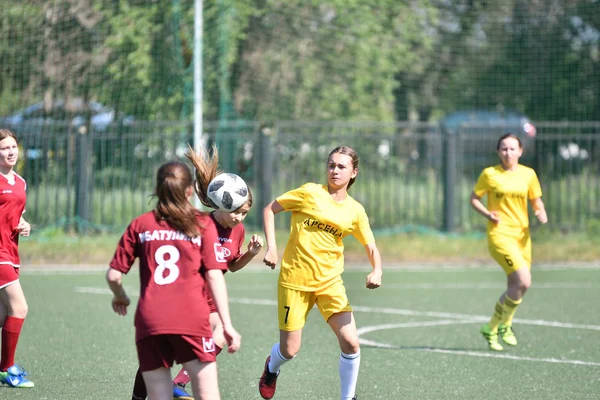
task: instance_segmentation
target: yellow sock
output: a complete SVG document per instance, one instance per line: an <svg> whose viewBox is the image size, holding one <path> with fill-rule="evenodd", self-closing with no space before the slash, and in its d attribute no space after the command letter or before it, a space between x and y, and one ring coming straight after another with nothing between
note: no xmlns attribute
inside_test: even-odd
<svg viewBox="0 0 600 400"><path fill-rule="evenodd" d="M496 331L503 317L504 313L504 309L503 304L499 301L495 304L495 309L492 317L489 323L488 324L489 326L491 331Z"/></svg>
<svg viewBox="0 0 600 400"><path fill-rule="evenodd" d="M512 321L516 311L518 307L521 303L522 299L517 300L513 300L506 296L505 295L504 310L504 314L502 315L501 324L508 326L512 326Z"/></svg>

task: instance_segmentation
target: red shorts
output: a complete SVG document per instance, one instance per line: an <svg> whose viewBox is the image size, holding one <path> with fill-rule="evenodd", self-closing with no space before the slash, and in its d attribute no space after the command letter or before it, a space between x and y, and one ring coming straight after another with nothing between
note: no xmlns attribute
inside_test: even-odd
<svg viewBox="0 0 600 400"><path fill-rule="evenodd" d="M5 287L19 280L19 274L20 268L16 268L11 265L0 265L0 289Z"/></svg>
<svg viewBox="0 0 600 400"><path fill-rule="evenodd" d="M144 338L136 343L140 370L143 371L149 371L161 368L168 368L172 367L174 362L181 364L196 359L204 363L214 362L216 359L216 348L212 337L193 336L172 334L166 334L162 335L155 335Z"/></svg>

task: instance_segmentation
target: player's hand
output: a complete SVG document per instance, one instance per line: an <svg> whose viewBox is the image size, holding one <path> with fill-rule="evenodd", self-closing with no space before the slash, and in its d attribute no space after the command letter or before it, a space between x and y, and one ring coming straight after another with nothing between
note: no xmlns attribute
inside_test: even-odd
<svg viewBox="0 0 600 400"><path fill-rule="evenodd" d="M366 281L366 288L371 289L375 289L381 286L382 278L382 272L379 268L378 270L374 270L367 276Z"/></svg>
<svg viewBox="0 0 600 400"><path fill-rule="evenodd" d="M500 218L497 212L496 211L492 211L487 217L488 220L497 225L500 221Z"/></svg>
<svg viewBox="0 0 600 400"><path fill-rule="evenodd" d="M26 237L30 235L31 227L31 226L28 222L23 219L21 219L17 227L17 229L20 235Z"/></svg>
<svg viewBox="0 0 600 400"><path fill-rule="evenodd" d="M540 223L544 224L548 222L547 214L545 210L546 209L540 209L536 211L535 212L534 216L535 215Z"/></svg>
<svg viewBox="0 0 600 400"><path fill-rule="evenodd" d="M241 345L241 336L232 326L224 327L224 331L223 331L225 338L227 342L228 350L229 353L234 353L240 349Z"/></svg>
<svg viewBox="0 0 600 400"><path fill-rule="evenodd" d="M275 268L278 261L278 256L277 249L272 247L267 247L266 253L264 259L263 258L263 263L273 269Z"/></svg>
<svg viewBox="0 0 600 400"><path fill-rule="evenodd" d="M113 311L119 315L123 316L127 314L127 308L130 304L130 300L127 296L123 297L120 297L114 296L112 301L112 305Z"/></svg>
<svg viewBox="0 0 600 400"><path fill-rule="evenodd" d="M258 235L254 234L251 238L249 243L248 246L248 250L251 254L255 255L259 253L263 246L263 238Z"/></svg>

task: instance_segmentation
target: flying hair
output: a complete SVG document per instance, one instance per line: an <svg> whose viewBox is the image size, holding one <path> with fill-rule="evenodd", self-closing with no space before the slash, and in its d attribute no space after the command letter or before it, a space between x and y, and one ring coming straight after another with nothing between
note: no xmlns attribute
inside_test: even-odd
<svg viewBox="0 0 600 400"><path fill-rule="evenodd" d="M196 153L192 147L188 143L188 151L185 155L191 162L195 169L194 189L201 203L208 208L214 208L208 197L208 187L210 182L217 176L224 172L219 167L219 157L217 147L213 144L209 150L211 151L201 154ZM246 203L252 208L253 198L250 189L248 187L248 198Z"/></svg>

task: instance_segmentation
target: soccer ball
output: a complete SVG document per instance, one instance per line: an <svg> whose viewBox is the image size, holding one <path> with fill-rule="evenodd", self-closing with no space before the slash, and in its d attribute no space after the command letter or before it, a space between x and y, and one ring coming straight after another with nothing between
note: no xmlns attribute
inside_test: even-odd
<svg viewBox="0 0 600 400"><path fill-rule="evenodd" d="M230 173L222 173L214 178L208 185L207 195L210 202L213 207L222 211L231 212L245 204L248 199L248 189L244 180L237 175Z"/></svg>

